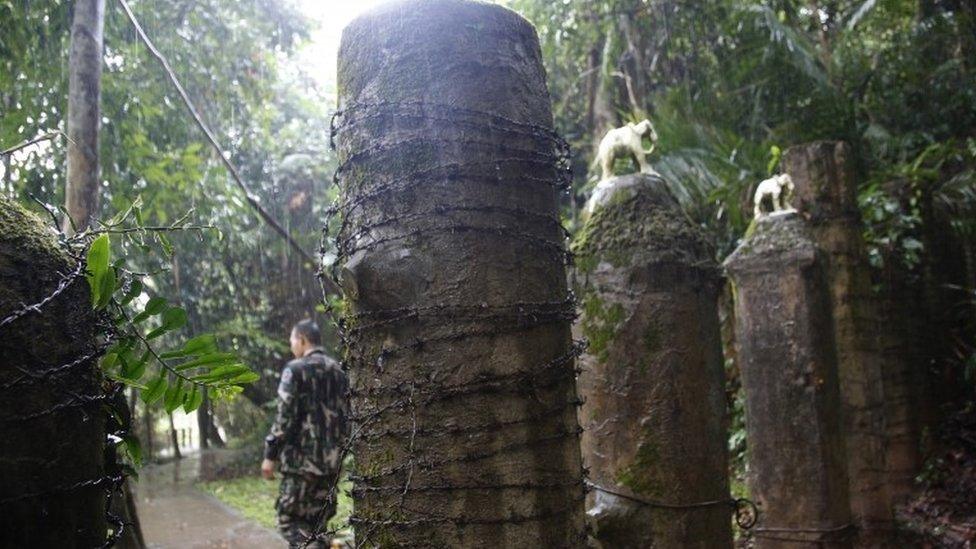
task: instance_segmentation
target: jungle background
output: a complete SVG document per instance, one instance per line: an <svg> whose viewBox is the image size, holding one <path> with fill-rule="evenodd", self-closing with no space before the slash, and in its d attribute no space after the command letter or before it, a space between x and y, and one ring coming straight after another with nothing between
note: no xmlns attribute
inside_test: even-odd
<svg viewBox="0 0 976 549"><path fill-rule="evenodd" d="M904 515L924 535L938 536L935 526L953 513L929 504L942 492L976 484L972 404L976 364L976 2L970 0L649 0L510 0L504 3L537 24L546 63L557 130L573 144L574 186L562 205L567 226L577 227L577 213L596 180L589 170L595 146L606 129L650 117L661 138L651 164L666 177L689 217L708 233L718 260L726 258L749 227L753 185L777 170L780 152L791 145L821 139L843 139L853 144L861 183L859 201L877 290L902 296L913 336L929 354L922 376L932 397L923 413L932 417L927 468L919 478L919 498ZM122 251L135 269L155 273L149 291L186 306L190 331L209 330L263 376L238 399L203 406L194 416L171 419L132 400L147 461L178 458L177 430L185 429L183 450L223 444L245 449L247 456L203 486L268 522L272 519L267 497L275 488L254 478L291 324L311 315L327 326L314 266L297 255L254 214L121 11L111 1L106 10L102 102L100 218L109 218L138 201L145 223L165 225L183 216L217 230L167 234L157 247L129 245ZM307 48L324 26L334 30L339 4L264 0L141 0L130 5L263 205L309 251L331 252L320 237L325 211L336 195L330 176L336 164L329 148L330 117L334 107L334 65L311 59ZM65 0L0 0L0 150L65 128L68 47L72 4ZM31 209L64 204L65 139L53 138L1 158L0 191ZM735 479L746 469L744 428L734 354L726 349Z"/></svg>

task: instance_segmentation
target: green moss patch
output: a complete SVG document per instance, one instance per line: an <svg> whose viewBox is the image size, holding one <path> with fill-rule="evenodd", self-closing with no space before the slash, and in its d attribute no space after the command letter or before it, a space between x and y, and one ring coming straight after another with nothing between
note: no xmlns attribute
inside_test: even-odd
<svg viewBox="0 0 976 549"><path fill-rule="evenodd" d="M595 210L573 240L571 248L577 258L576 262L578 270L583 273L591 272L600 262L609 262L614 268L626 267L637 263L678 262L697 264L712 257L701 232L686 217L662 180L644 175L632 175L614 179L608 196Z"/></svg>
<svg viewBox="0 0 976 549"><path fill-rule="evenodd" d="M606 361L609 348L617 331L619 326L625 318L626 312L620 302L606 305L596 292L589 292L584 297L582 303L583 313L581 319L581 325L583 332L589 343L588 352L594 356L601 362Z"/></svg>
<svg viewBox="0 0 976 549"><path fill-rule="evenodd" d="M652 472L658 460L658 450L651 437L647 437L639 446L633 462L627 467L618 473L616 479L619 484L627 487L636 493L655 496L658 484L653 477Z"/></svg>

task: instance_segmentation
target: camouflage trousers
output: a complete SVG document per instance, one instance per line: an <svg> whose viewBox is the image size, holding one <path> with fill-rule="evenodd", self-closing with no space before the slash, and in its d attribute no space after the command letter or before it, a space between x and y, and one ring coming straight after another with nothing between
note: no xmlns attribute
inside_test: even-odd
<svg viewBox="0 0 976 549"><path fill-rule="evenodd" d="M321 538L304 545L315 532L322 533L326 531L326 522L336 513L336 501L329 496L333 483L333 476L283 474L279 490L279 495L275 505L278 516L278 530L289 543L289 547L306 547L314 549L329 547L329 540Z"/></svg>

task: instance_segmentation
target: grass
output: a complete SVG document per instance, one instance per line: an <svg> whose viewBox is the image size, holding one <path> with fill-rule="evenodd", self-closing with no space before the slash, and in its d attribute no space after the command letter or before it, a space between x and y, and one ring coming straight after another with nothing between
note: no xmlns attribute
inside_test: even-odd
<svg viewBox="0 0 976 549"><path fill-rule="evenodd" d="M278 495L280 475L276 475L276 481L268 481L256 476L247 476L230 479L198 483L197 487L214 496L222 502L238 511L245 517L271 529L275 529L277 520L274 505ZM348 520L352 507L351 497L347 493L352 486L345 473L339 489L337 514L328 522L329 529L340 528L340 534L344 534L348 527Z"/></svg>
<svg viewBox="0 0 976 549"><path fill-rule="evenodd" d="M238 511L245 517L271 529L276 528L276 514L274 508L274 504L278 494L278 482L268 481L258 477L249 476L231 479L200 483L196 486L213 495L222 502Z"/></svg>

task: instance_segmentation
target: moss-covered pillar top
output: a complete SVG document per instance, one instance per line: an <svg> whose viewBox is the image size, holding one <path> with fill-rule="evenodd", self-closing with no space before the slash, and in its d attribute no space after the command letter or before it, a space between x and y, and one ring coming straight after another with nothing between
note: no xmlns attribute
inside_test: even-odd
<svg viewBox="0 0 976 549"><path fill-rule="evenodd" d="M596 276L617 269L653 265L671 265L672 269L656 269L642 274L664 285L670 284L680 271L684 277L688 270L696 271L710 288L717 289L720 279L713 252L701 232L685 215L667 185L666 181L656 174L633 174L610 178L599 183L586 208L583 227L574 240L572 247L576 257L576 271L579 276Z"/></svg>

